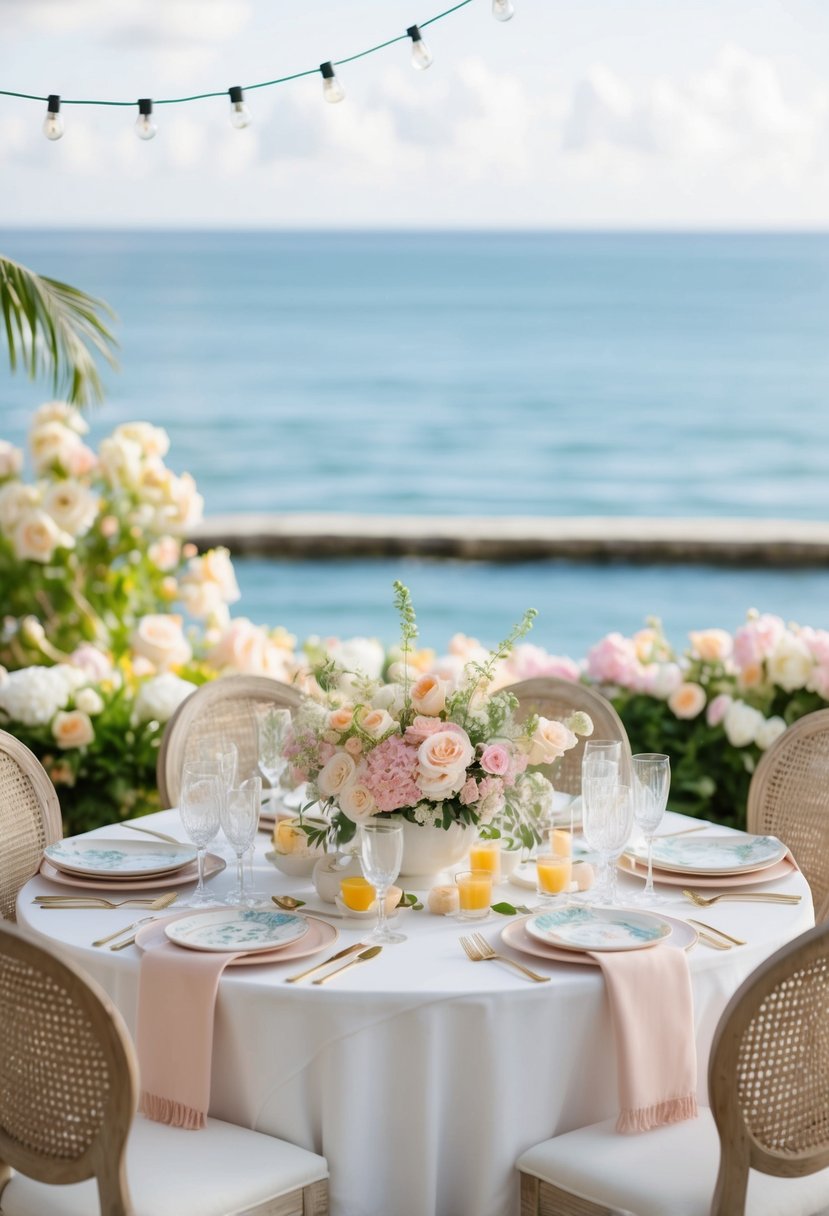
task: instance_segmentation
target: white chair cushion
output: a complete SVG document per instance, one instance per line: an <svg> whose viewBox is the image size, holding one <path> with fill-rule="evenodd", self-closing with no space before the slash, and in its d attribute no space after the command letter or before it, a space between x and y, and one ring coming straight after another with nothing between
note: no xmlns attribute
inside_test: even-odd
<svg viewBox="0 0 829 1216"><path fill-rule="evenodd" d="M327 1163L322 1157L275 1138L209 1118L203 1131L187 1131L150 1121L139 1115L134 1120L127 1147L127 1178L136 1216L229 1216L327 1177ZM0 1210L4 1216L96 1216L100 1212L96 1181L60 1186L42 1184L16 1173L0 1197Z"/></svg>
<svg viewBox="0 0 829 1216"><path fill-rule="evenodd" d="M555 1137L526 1151L518 1161L518 1169L585 1199L610 1207L621 1216L709 1216L719 1164L719 1138L711 1111L703 1107L698 1118L636 1135L616 1134L613 1119ZM824 1216L829 1210L829 1169L793 1180L750 1171L746 1216Z"/></svg>

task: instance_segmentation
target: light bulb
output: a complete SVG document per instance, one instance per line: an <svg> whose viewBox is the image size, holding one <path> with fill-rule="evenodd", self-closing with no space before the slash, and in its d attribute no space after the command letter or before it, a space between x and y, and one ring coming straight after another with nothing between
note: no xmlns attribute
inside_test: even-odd
<svg viewBox="0 0 829 1216"><path fill-rule="evenodd" d="M407 28L407 33L412 41L412 47L411 60L413 68L417 70L424 70L430 66L433 61L432 53L423 38L418 26L414 25Z"/></svg>
<svg viewBox="0 0 829 1216"><path fill-rule="evenodd" d="M512 0L493 0L492 5L492 15L496 20L504 22L509 20L514 16L515 10Z"/></svg>
<svg viewBox="0 0 829 1216"><path fill-rule="evenodd" d="M64 135L64 126L63 119L60 113L60 95L48 95L47 112L43 124L43 134L51 141L59 140Z"/></svg>
<svg viewBox="0 0 829 1216"><path fill-rule="evenodd" d="M341 85L335 75L332 62L328 61L320 65L320 70L323 80L323 96L326 101L333 104L341 101L345 98L345 93Z"/></svg>
<svg viewBox="0 0 829 1216"><path fill-rule="evenodd" d="M135 128L137 136L143 140L151 140L156 134L158 128L152 117L153 109L153 105L151 99L145 99L138 100L139 115L136 121Z"/></svg>
<svg viewBox="0 0 829 1216"><path fill-rule="evenodd" d="M231 104L231 110L230 117L232 126L237 129L242 129L248 126L252 121L252 115L244 101L244 94L241 86L234 86L229 89L229 93Z"/></svg>

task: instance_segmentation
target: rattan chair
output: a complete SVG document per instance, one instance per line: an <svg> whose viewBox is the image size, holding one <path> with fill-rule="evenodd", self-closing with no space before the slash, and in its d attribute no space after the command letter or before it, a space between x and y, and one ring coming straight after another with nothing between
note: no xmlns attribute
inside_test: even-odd
<svg viewBox="0 0 829 1216"><path fill-rule="evenodd" d="M749 832L775 835L788 846L809 883L813 897L816 921L829 919L829 708L803 716L775 741L762 758L752 778L747 805L747 824Z"/></svg>
<svg viewBox="0 0 829 1216"><path fill-rule="evenodd" d="M241 675L223 677L201 686L181 704L167 723L161 743L157 765L157 782L162 806L169 807L178 804L181 774L185 761L196 756L200 741L233 742L238 748L240 776L258 772L258 747L255 711L257 706L271 704L292 710L302 703L303 695L294 688L267 677Z"/></svg>
<svg viewBox="0 0 829 1216"><path fill-rule="evenodd" d="M79 969L25 938L17 927L0 925L0 1211L5 1216L126 1216L324 1216L328 1211L328 1170L324 1158L283 1141L211 1118L200 1132L170 1127L136 1116L138 1077L134 1050L122 1018L103 991Z"/></svg>
<svg viewBox="0 0 829 1216"><path fill-rule="evenodd" d="M518 698L520 706L517 717L520 722L533 713L552 719L562 719L576 710L588 712L594 724L593 739L618 740L622 743L622 770L629 778L631 750L626 730L618 714L610 702L595 690L579 683L556 677L536 677L508 686L507 690ZM552 767L550 778L557 791L574 795L581 795L581 768L586 738L580 738L577 745L562 756Z"/></svg>
<svg viewBox="0 0 829 1216"><path fill-rule="evenodd" d="M708 1072L710 1108L701 1109L699 1118L637 1135L617 1135L613 1119L556 1137L527 1151L517 1162L521 1177L521 1216L782 1216L815 1216L829 1210L829 925L824 923L787 944L753 972L733 996L721 1018L714 1037Z"/></svg>
<svg viewBox="0 0 829 1216"><path fill-rule="evenodd" d="M36 756L23 744L7 732L0 730L0 917L13 922L16 918L15 905L18 891L37 871L42 861L44 848L62 838L60 807L54 786Z"/></svg>

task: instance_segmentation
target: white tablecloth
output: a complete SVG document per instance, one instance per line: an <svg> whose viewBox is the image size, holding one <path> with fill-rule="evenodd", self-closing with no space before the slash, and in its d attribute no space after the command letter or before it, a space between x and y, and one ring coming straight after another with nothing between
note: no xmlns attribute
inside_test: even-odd
<svg viewBox="0 0 829 1216"><path fill-rule="evenodd" d="M532 984L501 963L471 964L457 942L465 926L424 912L406 911L396 923L410 938L328 986L286 985L283 977L313 962L241 968L224 973L217 1004L210 1113L216 1117L280 1137L327 1156L331 1173L331 1212L337 1216L511 1216L518 1212L517 1156L540 1139L613 1115L618 1108L614 1051L603 982L598 968L522 960L553 977L551 984ZM695 908L673 887L666 914L703 919L747 940L748 945L723 953L698 944L690 953L699 1062L699 1098L705 1101L707 1060L713 1032L725 1004L742 980L770 953L814 923L808 886L798 873L768 885L804 896L799 906L725 902L705 911ZM38 876L24 887L18 902L18 921L91 973L110 994L134 1030L139 952L134 946L120 952L90 948L90 941L143 915L136 910L55 912L34 906L32 897L59 889ZM303 880L285 878L264 859L268 838L258 836L257 886L313 898ZM176 812L165 812L142 823L184 838ZM494 942L506 921L494 915L479 928ZM532 902L532 893L507 886L499 889L512 903ZM359 923L341 927L340 947L361 939ZM233 867L211 882L218 893L231 888ZM667 815L661 832L683 826L680 816ZM120 826L98 833L139 838Z"/></svg>

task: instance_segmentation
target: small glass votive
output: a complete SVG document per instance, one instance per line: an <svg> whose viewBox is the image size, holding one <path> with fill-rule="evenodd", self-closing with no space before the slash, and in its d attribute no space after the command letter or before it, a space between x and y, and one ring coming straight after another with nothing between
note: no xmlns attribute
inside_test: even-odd
<svg viewBox="0 0 829 1216"><path fill-rule="evenodd" d="M550 830L550 853L558 857L572 858L572 835L570 831L566 829L554 828Z"/></svg>
<svg viewBox="0 0 829 1216"><path fill-rule="evenodd" d="M498 883L501 878L501 841L497 839L477 839L471 846L469 856L469 864L472 871L489 871L492 875L493 882Z"/></svg>
<svg viewBox="0 0 829 1216"><path fill-rule="evenodd" d="M488 916L492 897L493 875L489 870L471 870L457 873L455 877L459 898L459 918L467 920L483 919Z"/></svg>
<svg viewBox="0 0 829 1216"><path fill-rule="evenodd" d="M538 855L536 860L537 882L537 892L543 903L550 904L561 902L562 896L568 895L572 873L572 861L570 857L553 854Z"/></svg>

